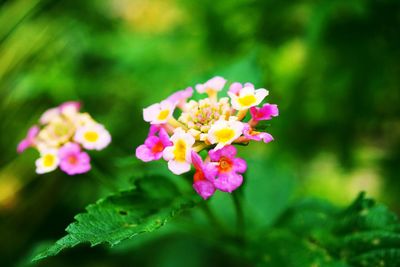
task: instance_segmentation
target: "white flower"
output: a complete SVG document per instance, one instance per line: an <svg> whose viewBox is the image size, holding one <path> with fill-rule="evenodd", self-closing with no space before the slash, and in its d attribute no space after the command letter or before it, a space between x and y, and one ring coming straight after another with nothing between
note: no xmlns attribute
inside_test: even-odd
<svg viewBox="0 0 400 267"><path fill-rule="evenodd" d="M49 109L43 113L39 120L40 124L44 125L45 124L49 123L53 120L59 117L60 115L60 111L58 107L54 108Z"/></svg>
<svg viewBox="0 0 400 267"><path fill-rule="evenodd" d="M75 130L75 126L72 121L68 119L61 116L57 116L52 119L38 134L39 141L46 143L49 147L56 147L61 145L67 142L74 134Z"/></svg>
<svg viewBox="0 0 400 267"><path fill-rule="evenodd" d="M75 132L74 140L82 145L86 149L92 150L93 149L97 150L101 150L107 146L111 141L111 136L107 130L105 129L103 125L95 123L90 123L77 129L76 134Z"/></svg>
<svg viewBox="0 0 400 267"><path fill-rule="evenodd" d="M85 112L86 113L77 113L73 121L74 124L76 128L79 128L83 126L95 124L98 124L91 116L89 113Z"/></svg>
<svg viewBox="0 0 400 267"><path fill-rule="evenodd" d="M225 85L226 81L227 80L219 76L215 76L217 77L214 77L203 84L197 84L195 88L200 93L208 93L221 91Z"/></svg>
<svg viewBox="0 0 400 267"><path fill-rule="evenodd" d="M228 121L224 120L220 120L213 124L210 129L207 137L208 141L212 144L218 144L215 148L216 150L220 149L226 145L231 144L235 140L242 134L244 126L242 122L235 120L232 118Z"/></svg>
<svg viewBox="0 0 400 267"><path fill-rule="evenodd" d="M157 103L150 106L144 109L143 110L143 117L146 122L150 122L152 124L162 124L167 122L169 118L171 118L173 114L175 107L171 102L167 101L162 101L161 103Z"/></svg>
<svg viewBox="0 0 400 267"><path fill-rule="evenodd" d="M81 113L79 113L80 107L80 102L70 101L64 103L59 106L60 113L64 116L72 121L76 121Z"/></svg>
<svg viewBox="0 0 400 267"><path fill-rule="evenodd" d="M177 128L174 132L170 139L173 143L173 145L165 148L163 154L163 158L168 161L168 168L175 174L179 175L186 172L190 171L191 161L191 149L195 141L194 137L190 134L185 132L182 128Z"/></svg>
<svg viewBox="0 0 400 267"><path fill-rule="evenodd" d="M40 158L36 160L36 173L41 174L50 172L54 170L58 167L59 163L58 152L56 149L49 149L41 151L41 156Z"/></svg>
<svg viewBox="0 0 400 267"><path fill-rule="evenodd" d="M241 89L240 90L238 94L235 94L231 92L228 92L228 96L229 95L231 99L231 103L234 109L239 110L243 110L248 109L251 107L259 105L268 94L267 90L263 88L255 90L253 86L251 85L247 85Z"/></svg>

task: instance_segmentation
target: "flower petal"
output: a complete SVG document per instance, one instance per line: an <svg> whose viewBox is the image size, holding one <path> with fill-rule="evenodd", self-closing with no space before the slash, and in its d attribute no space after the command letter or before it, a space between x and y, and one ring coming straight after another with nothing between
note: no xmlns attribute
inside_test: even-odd
<svg viewBox="0 0 400 267"><path fill-rule="evenodd" d="M190 171L190 164L184 161L184 162L172 160L171 159L168 163L168 167L174 174L179 175L187 172Z"/></svg>
<svg viewBox="0 0 400 267"><path fill-rule="evenodd" d="M233 83L232 83L229 88L229 92L235 95L238 95L240 91L243 87L241 83L237 82Z"/></svg>
<svg viewBox="0 0 400 267"><path fill-rule="evenodd" d="M203 163L201 158L199 154L194 151L191 151L191 156L192 162L196 170L202 170L202 165Z"/></svg>
<svg viewBox="0 0 400 267"><path fill-rule="evenodd" d="M81 150L80 146L76 143L69 142L63 146L62 146L58 152L60 159L63 159L67 157L72 154L77 154L81 152Z"/></svg>
<svg viewBox="0 0 400 267"><path fill-rule="evenodd" d="M239 173L243 173L245 172L247 168L247 164L245 160L240 158L237 158L233 159L233 167L234 171L235 171Z"/></svg>
<svg viewBox="0 0 400 267"><path fill-rule="evenodd" d="M193 184L193 187L198 194L205 200L212 196L215 192L216 190L213 184L210 182L206 180L200 180L202 181L198 181Z"/></svg>
<svg viewBox="0 0 400 267"><path fill-rule="evenodd" d="M140 145L140 146L136 148L136 150L135 154L137 158L145 162L149 162L157 159L155 157L150 148L149 149L146 145ZM161 159L161 156L160 157Z"/></svg>
<svg viewBox="0 0 400 267"><path fill-rule="evenodd" d="M151 136L147 138L146 139L144 144L149 148L150 148L157 144L159 141L160 140L159 137L155 136Z"/></svg>
<svg viewBox="0 0 400 267"><path fill-rule="evenodd" d="M231 192L238 188L242 183L243 179L242 175L231 172L232 173L222 174L215 180L214 184L216 188L224 192Z"/></svg>

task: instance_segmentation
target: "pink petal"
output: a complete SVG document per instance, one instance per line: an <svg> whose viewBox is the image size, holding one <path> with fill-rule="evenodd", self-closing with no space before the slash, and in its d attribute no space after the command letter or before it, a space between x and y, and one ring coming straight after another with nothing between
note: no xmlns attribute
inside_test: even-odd
<svg viewBox="0 0 400 267"><path fill-rule="evenodd" d="M218 174L218 170L217 166L211 163L207 163L203 165L203 169L204 177L211 182L214 182Z"/></svg>
<svg viewBox="0 0 400 267"><path fill-rule="evenodd" d="M69 157L68 157L61 159L60 165L60 169L69 175L73 175L80 174L87 172L91 169L90 160L90 159L89 155L85 152L81 152L77 154L70 154ZM75 156L76 161L75 163L71 163L69 159L70 156Z"/></svg>
<svg viewBox="0 0 400 267"><path fill-rule="evenodd" d="M182 101L185 101L193 95L193 88L191 87L189 87L183 90L178 91L168 97L167 100L175 104L177 104Z"/></svg>
<svg viewBox="0 0 400 267"><path fill-rule="evenodd" d="M38 126L34 125L29 129L26 137L19 143L17 147L17 151L18 153L22 153L24 151L28 148L34 145L35 139L40 130L40 129Z"/></svg>
<svg viewBox="0 0 400 267"><path fill-rule="evenodd" d="M77 112L79 111L81 107L81 103L77 101L67 101L69 102L65 102L59 106L60 112L65 112L63 111L69 108L72 108L76 110Z"/></svg>
<svg viewBox="0 0 400 267"><path fill-rule="evenodd" d="M215 76L206 82L206 86L218 91L222 89L224 86L226 82L226 78L225 80L224 78L219 76Z"/></svg>
<svg viewBox="0 0 400 267"><path fill-rule="evenodd" d="M161 128L159 133L159 137L161 141L164 146L164 147L171 146L174 144L170 141L169 136L166 130L162 128Z"/></svg>
<svg viewBox="0 0 400 267"><path fill-rule="evenodd" d="M159 132L161 128L160 125L156 125L152 124L150 127L149 131L148 136L152 136Z"/></svg>
<svg viewBox="0 0 400 267"><path fill-rule="evenodd" d="M263 142L268 143L274 140L273 136L271 134L267 133L263 133L265 132L261 133L260 132L260 136L263 141Z"/></svg>
<svg viewBox="0 0 400 267"><path fill-rule="evenodd" d="M242 175L237 174L233 172L225 174L223 174L218 177L215 181L214 184L216 188L224 192L231 192L238 188L242 183L243 179Z"/></svg>
<svg viewBox="0 0 400 267"><path fill-rule="evenodd" d="M237 82L233 83L232 83L229 89L229 92L234 93L232 94L238 95L240 91L243 87L241 83Z"/></svg>
<svg viewBox="0 0 400 267"><path fill-rule="evenodd" d="M234 171L238 172L239 173L243 173L245 172L247 168L247 164L246 161L240 158L235 158L233 161L233 167Z"/></svg>
<svg viewBox="0 0 400 267"><path fill-rule="evenodd" d="M211 161L219 161L221 157L226 157L232 159L236 155L237 151L235 147L231 145L228 145L218 150L211 150L210 149L209 154Z"/></svg>
<svg viewBox="0 0 400 267"><path fill-rule="evenodd" d="M193 187L198 194L205 200L212 196L215 192L215 188L213 184L211 182L204 180L200 181L198 181L193 184Z"/></svg>
<svg viewBox="0 0 400 267"><path fill-rule="evenodd" d="M221 156L226 157L232 159L236 156L237 152L237 149L232 145L228 145L224 147L221 150Z"/></svg>
<svg viewBox="0 0 400 267"><path fill-rule="evenodd" d="M153 154L150 148L145 145L140 145L140 146L136 148L136 150L135 154L137 158L145 162L149 162L155 160L156 160L154 153Z"/></svg>
<svg viewBox="0 0 400 267"><path fill-rule="evenodd" d="M81 147L76 143L70 143L72 142L65 144L64 146L60 148L59 152L58 152L60 159L68 158L71 154L77 154L81 152Z"/></svg>
<svg viewBox="0 0 400 267"><path fill-rule="evenodd" d="M271 118L279 115L279 111L277 105L273 104L266 104L261 108L254 107L250 108L250 112L254 121L267 120L273 119Z"/></svg>
<svg viewBox="0 0 400 267"><path fill-rule="evenodd" d="M41 129L37 126L35 125L31 127L28 131L27 137L31 140L36 137L40 130Z"/></svg>
<svg viewBox="0 0 400 267"><path fill-rule="evenodd" d="M31 144L27 139L23 139L18 145L17 148L17 152L20 153L24 152L25 150L31 146Z"/></svg>
<svg viewBox="0 0 400 267"><path fill-rule="evenodd" d="M154 146L160 141L159 137L155 136L151 136L147 138L146 139L144 143L148 148L152 148Z"/></svg>
<svg viewBox="0 0 400 267"><path fill-rule="evenodd" d="M202 165L203 163L201 158L194 150L193 152L192 150L191 155L192 162L196 170L202 170Z"/></svg>
<svg viewBox="0 0 400 267"><path fill-rule="evenodd" d="M254 121L258 121L257 115L258 115L259 108L257 107L251 107L250 109L250 113L252 117L252 118Z"/></svg>

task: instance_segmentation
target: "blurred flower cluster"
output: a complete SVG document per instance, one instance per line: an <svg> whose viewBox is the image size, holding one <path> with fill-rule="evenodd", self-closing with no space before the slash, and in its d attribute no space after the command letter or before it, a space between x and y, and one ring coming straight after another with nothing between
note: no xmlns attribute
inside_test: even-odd
<svg viewBox="0 0 400 267"><path fill-rule="evenodd" d="M189 100L193 95L194 91L191 87L177 92L161 102L151 105L143 110L144 121L151 123L149 134L144 143L136 149L136 156L144 162L162 159L168 161L168 168L175 174L179 175L190 171L192 163L195 169L193 187L200 196L206 199L213 195L216 190L231 192L238 188L243 182L243 174L247 168L246 160L236 157L237 151L233 144L247 144L250 140L268 142L274 139L269 133L261 131L264 127L259 121L269 120L278 115L278 109L277 105L267 103L258 108L268 94L265 88L257 89L250 83L243 84L236 82L231 84L227 93L229 97L218 98L218 92L222 91L227 82L224 78L217 76L202 84L198 84L195 88L199 94L207 94L207 97L199 100ZM203 150L205 156L204 161L200 155Z"/></svg>
<svg viewBox="0 0 400 267"><path fill-rule="evenodd" d="M64 172L70 175L74 175L88 172L91 168L89 155L82 149L93 150L101 150L107 146L111 140L111 136L104 126L95 121L89 114L80 112L80 102L66 102L57 107L47 110L40 118L39 125L35 125L30 128L25 138L18 144L17 151L21 153L30 147L36 148L40 154L40 158L36 160L36 173L41 174L53 171L58 167Z"/></svg>

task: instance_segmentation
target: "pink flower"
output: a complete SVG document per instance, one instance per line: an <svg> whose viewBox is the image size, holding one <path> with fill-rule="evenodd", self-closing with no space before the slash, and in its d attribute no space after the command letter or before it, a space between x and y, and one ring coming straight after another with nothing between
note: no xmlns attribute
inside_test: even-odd
<svg viewBox="0 0 400 267"><path fill-rule="evenodd" d="M215 76L203 84L197 84L195 88L200 93L204 93L217 92L222 90L225 85L226 81L227 80L222 77L218 76Z"/></svg>
<svg viewBox="0 0 400 267"><path fill-rule="evenodd" d="M250 140L261 141L261 139L264 143L268 143L274 140L271 134L265 132L261 132L255 131L249 126L251 125L246 124L244 127L243 132L244 136L248 139Z"/></svg>
<svg viewBox="0 0 400 267"><path fill-rule="evenodd" d="M59 151L60 165L60 169L69 175L73 175L88 172L91 168L89 155L85 152L82 152L80 146L75 143L68 143L61 147Z"/></svg>
<svg viewBox="0 0 400 267"><path fill-rule="evenodd" d="M60 113L59 107L54 107L56 108L51 108L44 112L40 118L39 120L40 124L44 125L59 117Z"/></svg>
<svg viewBox="0 0 400 267"><path fill-rule="evenodd" d="M216 189L213 183L214 178L217 173L217 169L212 167L211 165L204 164L200 156L196 152L192 151L191 154L192 162L194 166L196 171L194 175L194 180L193 187L198 194L205 200L212 196L216 190Z"/></svg>
<svg viewBox="0 0 400 267"><path fill-rule="evenodd" d="M150 127L148 135L148 137L155 135L159 132L162 127L161 125L155 125L151 124Z"/></svg>
<svg viewBox="0 0 400 267"><path fill-rule="evenodd" d="M192 97L193 93L193 88L191 87L186 88L186 89L178 91L168 97L167 100L168 101L181 108L182 108L188 98Z"/></svg>
<svg viewBox="0 0 400 267"><path fill-rule="evenodd" d="M49 109L43 113L39 120L40 124L44 125L49 123L60 116L62 114L68 116L74 115L74 114L78 113L81 107L81 103L76 101L68 101L61 104L57 107L56 107Z"/></svg>
<svg viewBox="0 0 400 267"><path fill-rule="evenodd" d="M67 113L72 111L73 112L79 112L79 111L81 107L81 103L77 101L69 101L62 103L59 107L61 113L63 113L67 112Z"/></svg>
<svg viewBox="0 0 400 267"><path fill-rule="evenodd" d="M209 150L209 156L211 161L209 164L214 167L214 169L216 172L216 177L214 181L214 186L218 189L225 192L231 192L238 188L242 184L243 180L243 176L241 174L245 172L247 168L247 164L243 159L239 158L235 158L237 151L235 147L231 145L229 145L217 150Z"/></svg>
<svg viewBox="0 0 400 267"><path fill-rule="evenodd" d="M169 139L167 132L163 128L155 126L151 126L149 134L146 139L144 144L137 147L136 152L136 157L145 162L153 161L158 160L162 157L164 149L167 147L172 145L172 143ZM156 135L158 131L158 137Z"/></svg>
<svg viewBox="0 0 400 267"><path fill-rule="evenodd" d="M239 95L240 91L243 87L253 87L254 89L254 85L251 83L245 83L244 86L240 83L239 82L235 82L231 84L228 91L236 95Z"/></svg>
<svg viewBox="0 0 400 267"><path fill-rule="evenodd" d="M275 117L279 115L279 111L277 105L273 104L266 104L261 108L255 107L251 107L250 110L250 112L252 116L252 120L256 122L263 120L269 120L273 118L271 117Z"/></svg>
<svg viewBox="0 0 400 267"><path fill-rule="evenodd" d="M40 130L38 126L34 125L29 129L26 137L19 143L17 147L17 151L18 153L22 153L24 151L28 148L33 146L35 141L35 139Z"/></svg>

